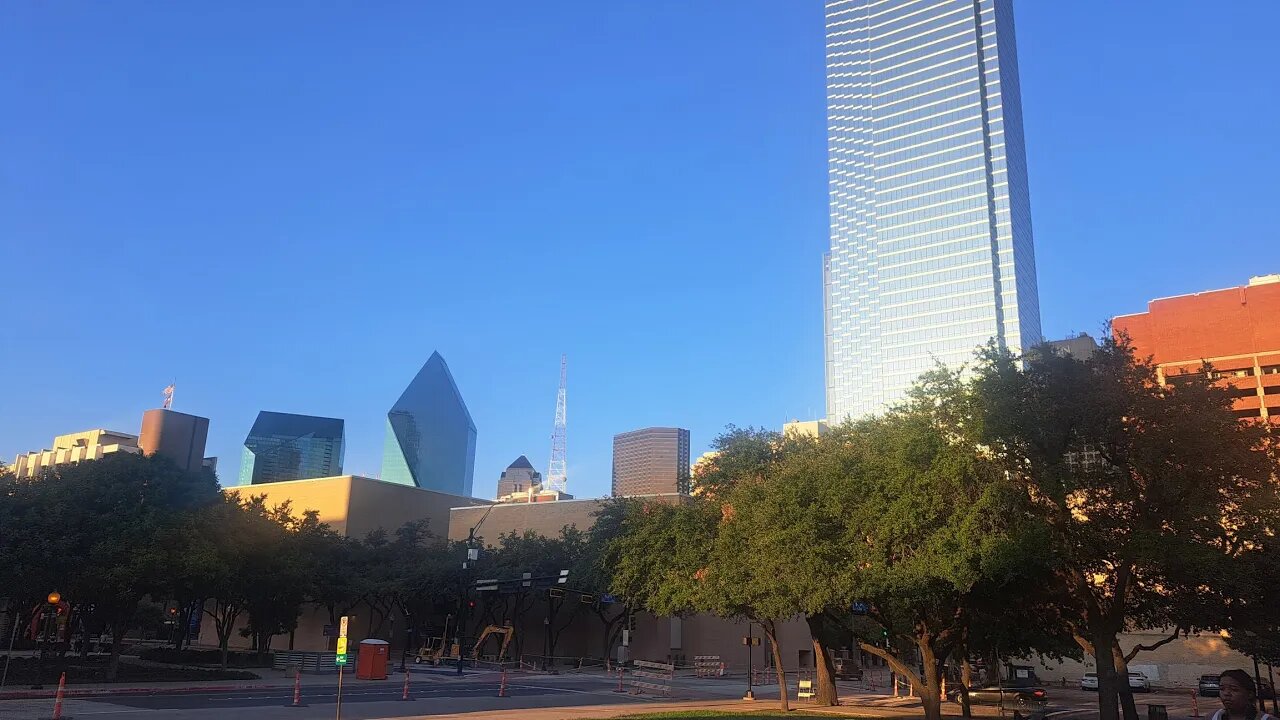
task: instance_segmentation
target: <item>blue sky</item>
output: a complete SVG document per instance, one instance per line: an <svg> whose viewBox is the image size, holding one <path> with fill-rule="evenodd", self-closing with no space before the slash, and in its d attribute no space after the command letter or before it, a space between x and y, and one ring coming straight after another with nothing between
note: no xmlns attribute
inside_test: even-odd
<svg viewBox="0 0 1280 720"><path fill-rule="evenodd" d="M4 278L0 306L0 458L47 446L53 435L99 426L136 433L142 411L160 404L162 387L177 379L176 409L211 417L210 454L221 456L223 484L234 484L243 437L261 408L346 418L348 472L378 473L385 412L433 349L445 355L479 428L475 493L491 496L499 472L520 453L546 468L560 353L569 357L569 490L583 497L608 492L612 434L649 425L690 427L695 457L727 423L770 426L823 413L820 257L827 244L823 14L818 0L423 3L52 3L12 0L0 28L0 263ZM1242 284L1252 274L1280 271L1280 237L1275 229L1280 103L1271 31L1280 23L1280 4L1168 2L1021 2L1015 6L1044 333L1095 332L1109 316L1142 310L1150 298Z"/></svg>

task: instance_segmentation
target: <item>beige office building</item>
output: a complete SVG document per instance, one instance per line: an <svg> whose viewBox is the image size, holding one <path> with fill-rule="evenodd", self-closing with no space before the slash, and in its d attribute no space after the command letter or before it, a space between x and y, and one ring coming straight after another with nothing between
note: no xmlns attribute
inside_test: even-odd
<svg viewBox="0 0 1280 720"><path fill-rule="evenodd" d="M667 427L652 427L615 435L613 444L612 495L617 496L636 496L678 493L687 495L690 490L690 435L687 429Z"/></svg>
<svg viewBox="0 0 1280 720"><path fill-rule="evenodd" d="M18 478L32 477L49 468L61 465L99 459L106 455L118 452L137 454L142 452L138 442L140 436L102 429L95 429L56 436L51 448L17 455L12 470Z"/></svg>

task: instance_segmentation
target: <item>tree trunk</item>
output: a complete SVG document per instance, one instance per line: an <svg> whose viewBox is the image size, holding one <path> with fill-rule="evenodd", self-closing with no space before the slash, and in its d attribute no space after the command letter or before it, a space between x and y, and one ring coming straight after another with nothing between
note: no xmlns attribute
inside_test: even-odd
<svg viewBox="0 0 1280 720"><path fill-rule="evenodd" d="M785 671L783 667L781 649L777 640L776 628L772 620L759 621L769 641L778 683L780 707L783 712L789 712L789 689L787 683Z"/></svg>
<svg viewBox="0 0 1280 720"><path fill-rule="evenodd" d="M1118 680L1115 665L1115 659L1111 649L1116 643L1114 635L1104 631L1096 634L1093 639L1094 656L1099 686L1098 691L1099 713L1099 720L1120 720L1116 702L1119 689L1117 684Z"/></svg>
<svg viewBox="0 0 1280 720"><path fill-rule="evenodd" d="M117 622L112 625L112 643L110 655L107 667L105 671L105 680L108 682L114 682L117 678L123 638L125 631L125 627L126 623Z"/></svg>
<svg viewBox="0 0 1280 720"><path fill-rule="evenodd" d="M830 652L823 644L819 638L815 636L812 640L815 663L815 673L816 683L815 704L822 706L839 706L839 699L838 690L835 684L835 671L834 662Z"/></svg>
<svg viewBox="0 0 1280 720"><path fill-rule="evenodd" d="M971 704L969 700L968 691L972 684L972 666L967 655L963 655L961 663L961 674L962 690L960 694L962 713L963 718L972 718L972 713Z"/></svg>
<svg viewBox="0 0 1280 720"><path fill-rule="evenodd" d="M839 706L838 690L835 684L835 669L833 660L829 651L824 645L820 637L822 617L817 615L806 616L806 622L809 626L815 662L815 674L816 682L815 703L820 706Z"/></svg>
<svg viewBox="0 0 1280 720"><path fill-rule="evenodd" d="M1117 641L1113 646L1113 659L1117 676L1117 692L1121 707L1124 720L1138 720L1138 715L1131 687L1128 680L1128 667L1122 651Z"/></svg>
<svg viewBox="0 0 1280 720"><path fill-rule="evenodd" d="M939 665L932 647L926 639L922 639L917 642L923 666L922 686L920 692L924 712L925 720L941 720L941 696Z"/></svg>
<svg viewBox="0 0 1280 720"><path fill-rule="evenodd" d="M994 648L988 651L984 659L986 665L984 682L988 685L998 685L1001 681L1000 657L997 650Z"/></svg>

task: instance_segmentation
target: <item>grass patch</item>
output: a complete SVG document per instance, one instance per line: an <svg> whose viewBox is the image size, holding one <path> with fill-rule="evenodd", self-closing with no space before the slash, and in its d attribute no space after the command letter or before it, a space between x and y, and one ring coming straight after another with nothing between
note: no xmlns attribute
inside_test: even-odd
<svg viewBox="0 0 1280 720"><path fill-rule="evenodd" d="M686 720L698 720L704 717L708 720L758 720L762 717L805 717L825 717L829 720L833 716L819 712L806 712L802 710L794 710L785 713L780 710L738 711L716 710L674 710L666 712L644 712L638 715L620 715L613 720L659 720L665 717L682 717Z"/></svg>

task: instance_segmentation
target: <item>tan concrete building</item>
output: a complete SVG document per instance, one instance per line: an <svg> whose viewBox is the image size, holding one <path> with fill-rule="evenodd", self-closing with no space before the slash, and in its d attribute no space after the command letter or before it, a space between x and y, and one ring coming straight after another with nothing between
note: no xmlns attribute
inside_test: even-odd
<svg viewBox="0 0 1280 720"><path fill-rule="evenodd" d="M108 454L119 452L138 454L142 452L136 435L103 429L95 429L55 436L51 448L17 455L12 468L17 477L24 478L36 475L46 469L60 465L99 459Z"/></svg>
<svg viewBox="0 0 1280 720"><path fill-rule="evenodd" d="M18 477L29 477L51 467L88 460L95 460L116 452L151 455L159 454L172 460L183 470L191 471L216 464L216 458L203 458L208 428L209 419L165 409L155 409L144 412L140 435L100 429L55 436L51 449L36 451L18 455L12 468Z"/></svg>
<svg viewBox="0 0 1280 720"><path fill-rule="evenodd" d="M269 504L276 505L288 499L294 512L317 511L321 522L327 523L335 532L348 537L361 538L380 527L390 534L407 522L426 519L431 532L442 536L449 532L451 507L487 506L491 501L454 495L360 476L344 475L326 478L319 478L226 488L225 493L247 497L264 495Z"/></svg>
<svg viewBox="0 0 1280 720"><path fill-rule="evenodd" d="M783 425L783 435L786 436L792 435L800 437L820 438L826 435L829 431L829 426L826 420L821 420L802 421L794 420Z"/></svg>

